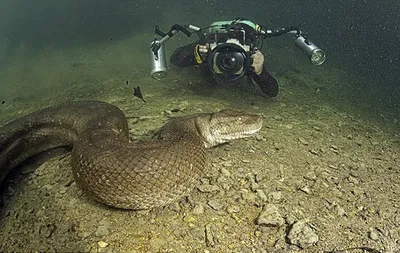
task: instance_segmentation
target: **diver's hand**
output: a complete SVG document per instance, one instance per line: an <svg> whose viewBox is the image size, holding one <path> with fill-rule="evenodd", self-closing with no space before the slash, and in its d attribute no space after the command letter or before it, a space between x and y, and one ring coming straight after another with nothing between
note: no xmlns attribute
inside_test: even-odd
<svg viewBox="0 0 400 253"><path fill-rule="evenodd" d="M199 45L199 49L198 47L199 53L204 54L208 53L209 44L208 43L204 45Z"/></svg>
<svg viewBox="0 0 400 253"><path fill-rule="evenodd" d="M204 44L206 45L199 45L198 50L200 57L201 55L202 60L205 60L207 57L207 53L208 55L209 49L210 47L208 43Z"/></svg>
<svg viewBox="0 0 400 253"><path fill-rule="evenodd" d="M252 71L258 75L260 75L262 71L264 62L264 55L258 50L253 54L250 56L254 59L253 60L252 66L254 70Z"/></svg>

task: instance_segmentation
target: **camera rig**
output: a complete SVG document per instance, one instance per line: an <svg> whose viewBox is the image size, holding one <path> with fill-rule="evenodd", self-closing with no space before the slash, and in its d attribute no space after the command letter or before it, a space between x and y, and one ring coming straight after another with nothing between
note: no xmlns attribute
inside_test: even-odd
<svg viewBox="0 0 400 253"><path fill-rule="evenodd" d="M155 37L150 46L151 68L152 66L151 74L154 78L159 79L166 75L167 67L165 51L165 43L179 32L183 32L188 38L195 34L201 39L208 39L210 47L211 53L207 60L215 78L233 81L244 75L251 64L251 54L262 48L264 39L289 34L293 34L295 41L295 45L308 56L312 64L317 65L323 64L326 58L325 53L305 36L298 26L290 26L271 30L245 19L239 18L234 20L214 22L209 26L202 28L192 25L182 25L176 24L172 25L168 32L161 31L157 25L155 28ZM221 41L220 37L226 38ZM160 35L161 39L156 38Z"/></svg>

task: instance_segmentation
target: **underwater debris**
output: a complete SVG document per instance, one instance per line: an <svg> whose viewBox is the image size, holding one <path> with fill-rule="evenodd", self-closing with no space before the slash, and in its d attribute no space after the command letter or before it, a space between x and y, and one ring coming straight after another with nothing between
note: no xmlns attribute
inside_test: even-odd
<svg viewBox="0 0 400 253"><path fill-rule="evenodd" d="M146 103L146 102L143 97L140 87L141 86L136 86L138 87L134 87L133 95L136 97L140 98L142 101Z"/></svg>

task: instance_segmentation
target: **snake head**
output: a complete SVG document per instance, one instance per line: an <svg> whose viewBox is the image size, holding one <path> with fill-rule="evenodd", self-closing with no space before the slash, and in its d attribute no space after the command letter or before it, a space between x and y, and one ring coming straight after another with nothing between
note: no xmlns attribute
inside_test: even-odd
<svg viewBox="0 0 400 253"><path fill-rule="evenodd" d="M253 114L248 112L229 109L225 109L218 112L202 114L198 115L195 120L196 125L199 135L203 138L203 142L206 148L212 147L235 139L244 138L255 134L262 128L263 120L261 115Z"/></svg>

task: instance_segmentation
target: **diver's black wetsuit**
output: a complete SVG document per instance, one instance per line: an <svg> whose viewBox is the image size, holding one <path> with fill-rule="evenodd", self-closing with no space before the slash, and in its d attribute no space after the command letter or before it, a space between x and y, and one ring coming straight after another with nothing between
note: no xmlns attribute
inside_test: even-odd
<svg viewBox="0 0 400 253"><path fill-rule="evenodd" d="M169 61L176 66L180 67L184 67L193 66L198 64L195 59L194 52L196 45L200 44L204 45L208 42L204 40L199 40L199 41L177 48L172 55ZM277 80L270 74L266 68L264 63L262 71L260 75L258 75L251 70L250 75L252 78L258 85L263 92L267 95L273 97L277 97L279 88Z"/></svg>

